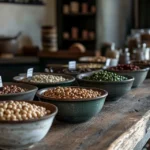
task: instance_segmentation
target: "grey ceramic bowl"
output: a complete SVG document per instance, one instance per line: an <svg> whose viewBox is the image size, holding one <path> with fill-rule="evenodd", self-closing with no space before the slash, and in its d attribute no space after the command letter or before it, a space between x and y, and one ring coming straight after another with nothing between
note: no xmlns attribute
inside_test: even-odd
<svg viewBox="0 0 150 150"><path fill-rule="evenodd" d="M109 93L108 94L107 100L112 101L118 100L120 98L124 95L129 91L130 91L133 84L134 78L129 76L125 76L129 79L127 80L126 80L118 82L114 81L115 82L111 82L99 81L101 82L95 81L91 81L83 79L84 77L89 76L95 73L96 72L92 72L88 73L84 73L77 76L77 80L80 86L87 87L91 87L100 88L105 90Z"/></svg>
<svg viewBox="0 0 150 150"><path fill-rule="evenodd" d="M16 93L10 94L6 94L0 95L0 100L13 100L11 99L16 100L33 100L36 93L38 89L36 86L26 84L20 83L6 82L2 83L5 85L13 85L11 84L16 85L22 88L27 89L27 91L25 92Z"/></svg>
<svg viewBox="0 0 150 150"><path fill-rule="evenodd" d="M135 88L139 86L143 83L147 76L149 69L150 68L146 68L142 69L133 71L124 71L126 70L122 71L112 71L110 72L114 72L121 75L128 75L134 77L135 79L133 83L133 86L131 87ZM108 71L110 71L109 68Z"/></svg>
<svg viewBox="0 0 150 150"><path fill-rule="evenodd" d="M106 98L108 94L106 91L100 89L94 88L89 88L91 89L100 91L102 94L102 96L95 98L91 99L79 100L75 100L71 99L67 100L61 100L48 98L43 96L43 93L49 89L51 88L44 88L46 89L42 89L37 92L37 98L38 96L40 100L46 102L51 103L57 106L59 110L58 114L55 118L61 121L64 121L72 123L79 123L84 122L90 119L98 113L100 112L104 104ZM87 87L86 89L88 89Z"/></svg>
<svg viewBox="0 0 150 150"><path fill-rule="evenodd" d="M31 147L36 143L40 141L45 137L49 130L52 125L54 118L57 113L57 107L51 104L42 102L33 102L27 101L30 103L35 104L39 106L42 106L46 108L51 111L51 114L46 116L39 119L34 119L26 121L0 121L0 149L18 150L27 149Z"/></svg>
<svg viewBox="0 0 150 150"><path fill-rule="evenodd" d="M17 82L29 84L37 86L39 89L49 87L64 86L68 86L72 85L75 80L75 78L71 76L62 74L48 73L36 73L39 74L45 74L54 75L61 76L67 79L69 80L67 80L62 82L54 83L37 83L25 81L21 81L27 77L25 76L17 76L12 79L16 82Z"/></svg>

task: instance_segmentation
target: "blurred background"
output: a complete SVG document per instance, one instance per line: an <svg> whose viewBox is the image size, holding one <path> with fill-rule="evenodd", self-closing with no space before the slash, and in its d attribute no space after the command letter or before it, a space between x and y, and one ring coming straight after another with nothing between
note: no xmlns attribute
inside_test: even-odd
<svg viewBox="0 0 150 150"><path fill-rule="evenodd" d="M7 80L13 78L11 77L19 72L25 72L29 66L33 66L36 71L44 71L44 70L48 64L68 64L68 61L73 60L80 62L92 62L90 61L106 64L112 66L119 64L128 64L134 61L149 61L150 57L150 19L148 16L150 9L150 1L146 0L127 0L123 1L119 0L48 0L0 0L0 69L4 71L0 74L4 75ZM13 71L10 78L10 67Z"/></svg>

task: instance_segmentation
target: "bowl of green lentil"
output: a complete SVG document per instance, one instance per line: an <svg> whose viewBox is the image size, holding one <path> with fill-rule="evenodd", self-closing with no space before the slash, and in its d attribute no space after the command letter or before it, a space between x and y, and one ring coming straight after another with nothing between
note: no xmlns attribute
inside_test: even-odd
<svg viewBox="0 0 150 150"><path fill-rule="evenodd" d="M105 90L103 90L96 88L79 87L75 86L70 86L68 87L59 87L47 88L39 90L36 95L41 101L51 103L57 106L59 110L58 114L56 117L58 120L67 122L72 123L79 123L87 121L100 112L103 107L105 100L108 94Z"/></svg>
<svg viewBox="0 0 150 150"><path fill-rule="evenodd" d="M48 73L36 73L38 74L34 74L32 77L28 77L27 79L27 77L23 75L21 76L17 76L12 79L16 82L18 82L25 83L37 86L39 89L49 87L64 86L68 86L72 85L75 80L75 78L71 76L62 74Z"/></svg>
<svg viewBox="0 0 150 150"><path fill-rule="evenodd" d="M112 101L118 100L119 99L128 92L130 91L133 84L134 78L129 76L122 76L115 73L102 70L101 71L97 71L88 73L84 73L77 76L77 80L80 86L87 87L91 87L100 88L105 90L109 93L108 94L107 100Z"/></svg>

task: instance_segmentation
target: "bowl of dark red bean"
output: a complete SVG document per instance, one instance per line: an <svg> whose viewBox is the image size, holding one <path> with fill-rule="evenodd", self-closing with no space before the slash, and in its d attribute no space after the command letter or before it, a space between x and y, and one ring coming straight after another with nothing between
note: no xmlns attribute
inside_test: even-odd
<svg viewBox="0 0 150 150"><path fill-rule="evenodd" d="M146 78L147 74L148 74L149 68L142 68L138 66L131 64L120 64L120 65L113 67L108 68L107 70L117 73L121 75L128 75L134 77L135 79L133 83L133 87L132 85L133 88L140 86Z"/></svg>
<svg viewBox="0 0 150 150"><path fill-rule="evenodd" d="M150 60L145 60L137 61L139 60L135 60L131 61L131 64L136 65L142 68L150 68ZM150 78L150 72L149 70L147 77L148 78Z"/></svg>
<svg viewBox="0 0 150 150"><path fill-rule="evenodd" d="M4 81L3 86L4 87L0 88L0 100L13 100L11 99L16 100L33 100L36 93L38 89L36 86L26 84L20 83L13 83L9 82L5 82Z"/></svg>
<svg viewBox="0 0 150 150"><path fill-rule="evenodd" d="M124 95L131 90L132 84L133 86L134 77L128 76L123 76L116 73L111 72L103 70L99 71L97 71L86 73L79 74L77 77L78 84L81 86L86 87L91 87L100 88L105 90L109 93L107 98L106 100L110 101L114 101L119 99Z"/></svg>
<svg viewBox="0 0 150 150"><path fill-rule="evenodd" d="M103 107L105 100L108 94L105 90L103 90L96 88L89 88L73 86L68 86L70 87L61 87L47 88L39 90L36 95L41 101L51 103L57 106L59 110L56 119L67 122L72 123L79 123L84 122L90 119L99 113Z"/></svg>

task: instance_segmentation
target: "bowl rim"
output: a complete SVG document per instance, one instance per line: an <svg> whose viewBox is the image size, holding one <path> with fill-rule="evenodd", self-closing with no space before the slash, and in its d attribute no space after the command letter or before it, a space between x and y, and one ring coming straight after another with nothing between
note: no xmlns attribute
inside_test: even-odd
<svg viewBox="0 0 150 150"><path fill-rule="evenodd" d="M99 91L104 93L104 94L100 96L95 98L85 99L71 99L73 100L67 99L58 99L46 97L42 95L43 93L49 89L53 89L57 87L50 87L41 89L37 91L36 96L41 99L41 98L44 99L51 101L60 102L85 102L98 100L102 98L104 98L108 96L108 92L105 90L98 88L91 87L87 87L73 86L67 86L69 87L80 88L85 89L83 88L88 89L90 89Z"/></svg>
<svg viewBox="0 0 150 150"><path fill-rule="evenodd" d="M27 77L22 75L21 75L13 77L13 80L16 82L24 83L32 85L57 85L71 83L75 81L75 77L74 77L70 75L63 74L53 73L47 73L43 72L45 73L40 72L42 73L38 73L35 75L41 74L52 75L56 76L54 75L59 76L61 76L65 78L68 78L68 80L54 83L42 83L36 82L38 83L34 82L22 81L22 79L23 79ZM23 78L21 79L19 78Z"/></svg>
<svg viewBox="0 0 150 150"><path fill-rule="evenodd" d="M83 77L92 75L93 74L97 72L101 71L103 70L98 70L100 71L95 71L87 73L82 73L78 75L76 76L78 77L76 77L78 81L82 81L90 83L100 83L111 84L109 83L113 84L122 83L126 83L134 81L136 79L134 77L126 75L124 75L122 76L129 78L127 80L119 81L95 81L87 80L83 79Z"/></svg>
<svg viewBox="0 0 150 150"><path fill-rule="evenodd" d="M20 87L25 85L25 86L33 88L34 89L29 90L28 88L27 91L23 92L16 93L4 94L0 94L0 97L4 97L13 96L21 95L30 93L38 90L38 87L35 86L30 84L23 83L9 82L3 82L3 85L5 85L9 84L7 85L11 84L15 85L20 86Z"/></svg>
<svg viewBox="0 0 150 150"><path fill-rule="evenodd" d="M45 120L54 116L58 113L58 109L57 106L56 106L53 104L47 102L37 101L29 101L25 100L25 101L18 100L14 100L15 101L22 102L26 102L37 105L41 103L45 103L46 105L50 105L56 110L52 113L50 113L50 114L40 118L36 119L32 119L19 121L9 121L5 120L5 121L0 120L0 124L25 124L29 123L38 122L44 120ZM0 102L1 103L5 101L8 101L6 102L11 101L13 100L3 100L1 101ZM39 106L41 106L40 104Z"/></svg>

